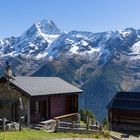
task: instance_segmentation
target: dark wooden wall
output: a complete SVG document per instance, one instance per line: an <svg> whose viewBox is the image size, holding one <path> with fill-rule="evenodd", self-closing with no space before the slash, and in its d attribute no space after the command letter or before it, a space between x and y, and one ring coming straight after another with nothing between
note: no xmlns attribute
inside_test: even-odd
<svg viewBox="0 0 140 140"><path fill-rule="evenodd" d="M64 95L60 95L62 96L51 96L50 99L50 118L51 118L62 115L73 113L78 111L78 99L77 95L66 95L68 96Z"/></svg>
<svg viewBox="0 0 140 140"><path fill-rule="evenodd" d="M111 127L112 130L118 129L119 131L119 129L122 130L128 130L128 127L130 131L131 129L134 130L134 127L136 129L140 128L140 111L135 110L131 110L117 109L110 109L108 113L109 119L109 123Z"/></svg>
<svg viewBox="0 0 140 140"><path fill-rule="evenodd" d="M113 109L111 110L112 116L112 121L116 122L115 121L119 122L117 121L122 122L128 122L126 121L130 122L135 123L136 120L136 124L138 121L140 124L140 111L132 110L123 110L119 109L121 110L117 109Z"/></svg>
<svg viewBox="0 0 140 140"><path fill-rule="evenodd" d="M31 122L36 122L41 120L45 120L55 117L68 114L78 112L78 96L79 95L75 94L70 95L72 94L67 95L63 94L65 95L56 95L40 97L41 96L37 97L31 98L31 106L30 104L31 112ZM35 101L39 101L39 103L40 109L38 113L35 113L34 111L35 105Z"/></svg>
<svg viewBox="0 0 140 140"><path fill-rule="evenodd" d="M66 96L54 96L50 97L50 118L55 117L60 115L64 115L66 112L66 98L67 100Z"/></svg>

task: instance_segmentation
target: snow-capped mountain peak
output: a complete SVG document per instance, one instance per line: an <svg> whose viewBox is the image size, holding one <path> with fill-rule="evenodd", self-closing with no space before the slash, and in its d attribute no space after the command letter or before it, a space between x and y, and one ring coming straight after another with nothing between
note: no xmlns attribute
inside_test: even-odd
<svg viewBox="0 0 140 140"><path fill-rule="evenodd" d="M15 38L16 37L7 38L1 41L0 42L0 52L1 56L0 57L5 57L12 56L14 57L20 55L25 57L37 59L41 59L47 56L48 53L47 50L52 42L61 34L61 32L55 24L55 23L50 20L42 20L42 21L34 23L32 26L19 37Z"/></svg>
<svg viewBox="0 0 140 140"><path fill-rule="evenodd" d="M36 27L38 31L39 29L42 33L46 34L51 35L54 34L52 35L56 34L60 34L61 32L60 28L59 30L58 28L53 21L49 20L45 19L47 20L43 20L39 22L37 22L34 24Z"/></svg>
<svg viewBox="0 0 140 140"><path fill-rule="evenodd" d="M40 29L43 33L50 34L60 34L61 30L60 32L60 28L59 30L58 28L53 21L49 20L42 20L40 23Z"/></svg>
<svg viewBox="0 0 140 140"><path fill-rule="evenodd" d="M61 30L59 29L58 28L53 21L49 20L42 20L42 21L34 23L27 31L22 34L28 36L33 36L37 34L39 32L40 34L40 32L44 34L51 35L57 35L61 33Z"/></svg>

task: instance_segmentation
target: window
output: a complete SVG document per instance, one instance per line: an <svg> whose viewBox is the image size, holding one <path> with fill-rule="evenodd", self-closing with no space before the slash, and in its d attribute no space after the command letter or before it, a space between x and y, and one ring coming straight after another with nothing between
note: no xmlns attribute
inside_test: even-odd
<svg viewBox="0 0 140 140"><path fill-rule="evenodd" d="M35 101L35 113L39 113L40 109L39 111L39 101Z"/></svg>

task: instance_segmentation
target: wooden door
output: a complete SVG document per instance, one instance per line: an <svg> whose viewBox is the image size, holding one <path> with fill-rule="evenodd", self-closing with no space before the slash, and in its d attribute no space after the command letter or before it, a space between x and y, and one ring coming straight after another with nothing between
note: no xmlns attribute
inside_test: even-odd
<svg viewBox="0 0 140 140"><path fill-rule="evenodd" d="M44 101L40 101L40 116L42 121L45 120L46 120L46 115L47 109L46 104L46 100L42 100Z"/></svg>

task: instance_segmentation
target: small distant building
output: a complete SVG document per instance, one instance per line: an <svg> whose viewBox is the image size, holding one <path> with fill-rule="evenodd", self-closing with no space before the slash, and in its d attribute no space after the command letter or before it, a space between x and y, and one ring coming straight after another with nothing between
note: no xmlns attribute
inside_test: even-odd
<svg viewBox="0 0 140 140"><path fill-rule="evenodd" d="M19 119L19 115L20 115L24 115L26 120L27 124L34 123L45 120L54 118L55 117L68 114L77 113L78 111L78 94L83 92L82 90L65 81L58 77L13 77L12 74L10 67L8 66L6 69L6 75L0 78L0 118L6 117L9 120L14 121L18 121ZM21 108L23 109L22 114L21 114L20 109Z"/></svg>
<svg viewBox="0 0 140 140"><path fill-rule="evenodd" d="M108 117L110 130L119 131L140 131L140 92L118 92L109 104L107 108L108 108Z"/></svg>

